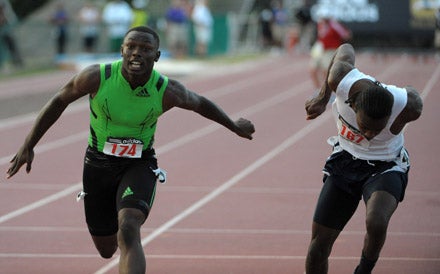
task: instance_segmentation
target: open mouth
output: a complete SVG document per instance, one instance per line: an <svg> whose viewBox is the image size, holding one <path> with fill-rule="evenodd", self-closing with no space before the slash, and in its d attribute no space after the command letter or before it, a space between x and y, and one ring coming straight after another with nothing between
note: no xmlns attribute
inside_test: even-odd
<svg viewBox="0 0 440 274"><path fill-rule="evenodd" d="M138 61L131 61L130 63L129 61L130 68L134 70L140 70L142 67L142 63Z"/></svg>

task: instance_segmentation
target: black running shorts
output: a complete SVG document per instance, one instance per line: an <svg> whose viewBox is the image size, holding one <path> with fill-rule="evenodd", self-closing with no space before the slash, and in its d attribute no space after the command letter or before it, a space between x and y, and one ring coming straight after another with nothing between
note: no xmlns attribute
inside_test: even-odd
<svg viewBox="0 0 440 274"><path fill-rule="evenodd" d="M408 179L409 166L406 172L397 171L393 168L398 164L392 161L388 162L384 161L370 161L355 159L352 155L345 151L341 151L333 154L327 160L324 169L324 184L320 194L314 216L314 221L325 226L336 229L342 230L355 211L362 197L366 203L374 191L386 191L395 197L398 202L403 200Z"/></svg>
<svg viewBox="0 0 440 274"><path fill-rule="evenodd" d="M137 159L115 157L106 155L88 147L86 153L84 162L83 179L84 202L86 221L91 235L100 236L107 236L115 234L118 229L118 222L117 215L119 210L123 208L136 208L142 211L147 217L152 206L154 199L156 187L156 176L152 170L157 168L157 159L156 161L154 150L144 151L141 158Z"/></svg>

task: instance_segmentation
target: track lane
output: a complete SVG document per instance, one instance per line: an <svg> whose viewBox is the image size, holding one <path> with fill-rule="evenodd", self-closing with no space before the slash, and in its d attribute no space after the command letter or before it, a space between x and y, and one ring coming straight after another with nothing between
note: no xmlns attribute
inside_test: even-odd
<svg viewBox="0 0 440 274"><path fill-rule="evenodd" d="M179 273L178 270L191 269L192 273L205 273L208 264L213 273L220 273L227 265L232 273L255 273L250 271L257 269L263 273L273 269L280 273L292 273L286 271L294 269L296 273L302 273L304 254L308 239L307 231L315 198L319 190L318 181L312 178L320 178L319 170L322 166L323 160L328 153L328 147L324 141L327 135L335 126L330 122L324 128L320 128L317 134L313 134L302 140L301 144L278 155L270 164L259 169L226 191L211 202L184 220L173 229L168 230L146 246L146 250L148 255L147 262L152 273ZM193 141L159 155L159 161L170 166L174 171L170 174L178 174L175 183L159 187L158 201L153 210L153 214L144 231L147 236L167 220L205 195L212 192L221 180L231 174L235 174L238 170L269 149L274 147L278 140L282 140L291 132L295 131L296 126L287 128L282 126L298 118L301 122L299 126L307 124L302 118L304 114L303 107L303 102L309 95L305 92L262 110L254 112L251 116L262 129L262 133L253 141L258 141L258 146L235 139L226 131L222 130L214 131L203 137L199 138L196 146L191 148ZM342 238L338 249L341 253L336 253L332 258L332 264L338 269L349 273L358 260L356 256L359 251L358 245L361 241L362 226L356 227L357 223L361 225L362 213L353 221L353 229L348 230L348 235ZM396 254L390 246L391 255L384 258L378 266L377 273L390 273L380 271L392 269L396 271L396 266L404 265L408 269L419 269L424 266L429 274L428 265L438 266L437 259L428 257L422 258L396 257L391 254ZM185 156L192 151L198 151L200 166L205 166L209 174L202 174L202 178L185 174L195 168L190 163L183 169L174 166L178 163L190 160ZM81 262L81 269L90 269L90 273L98 268L96 266L106 261L87 257L95 251L89 246L91 252L78 252L88 258L75 258L74 254L66 250L66 257L71 254L74 261ZM396 241L407 241L412 237L428 237L430 243L435 244L438 239L436 235L421 234L405 231L403 235L394 234L390 232L391 237L396 237ZM306 155L314 165L309 166L299 165L304 170L289 169L289 163L298 159L311 148ZM227 237L231 233L217 237L215 233L209 231L219 227L224 227L227 232L229 227L233 227L236 231L237 237ZM176 233L175 230L184 231L188 227L199 227L204 224L207 235L203 237L203 231L199 233ZM225 150L219 143L234 140L228 145L233 151L233 158L224 158ZM247 203L243 204L243 211L231 212L230 206L239 204L240 198L246 199ZM226 174L212 177L217 173L218 166L211 164L222 161ZM272 251L260 247L275 243L279 254L272 255ZM15 225L19 225L18 220L31 224L33 217L27 215L17 219ZM252 207L257 203L263 204L256 207L266 215L252 215ZM56 266L56 262L48 262L48 266L43 273L51 270L64 268ZM44 210L48 207L42 207L37 216L42 218L53 209ZM290 212L293 217L302 216L297 222L286 221L286 217ZM219 251L208 256L202 252L206 247ZM261 217L268 216L272 212L270 208L281 213L265 220ZM80 233L78 241L88 244L87 236ZM404 219L409 221L403 223L406 228L410 228L411 218L407 218L407 214L403 214ZM165 126L160 132L165 136L173 136L173 131L166 132ZM300 182L291 182L291 173L302 179ZM59 223L56 219L61 212L55 214L51 223L56 227ZM223 214L225 218L214 219L210 222L209 216ZM177 247L182 248L182 252L174 253L173 243L179 243ZM184 117L189 119L196 124L206 124L196 118ZM238 251L241 247L243 254L225 255L220 252L229 253ZM422 201L426 201L425 192L416 192ZM238 164L232 164L232 159L240 157L243 153L244 158L240 159ZM200 250L189 250L195 241ZM238 101L234 100L226 106L236 110L233 106ZM65 204L64 200L49 205L57 206ZM268 180L273 191L267 195ZM280 229L263 229L278 224ZM425 217L420 226L425 227L427 221ZM304 229L297 230L290 229L298 225ZM411 199L409 190L407 198L402 205ZM4 260L0 258L0 267L5 266ZM245 220L241 220L242 214L249 214ZM270 233L264 234L264 231L280 231L277 233ZM252 255L257 249L262 253L257 255ZM176 121L173 117L169 116L171 124ZM277 174L278 181L269 175ZM402 61L398 67L405 65L407 61ZM273 112L282 112L286 115L273 114ZM237 233L241 224L245 228ZM10 225L15 222L5 222L5 226ZM79 216L74 212L68 211L73 216ZM433 225L439 222L435 220L430 220ZM353 241L358 242L357 246L349 243ZM263 212L265 204L268 208L267 212ZM229 220L228 216L235 213L234 217ZM179 235L180 240L176 241L175 234ZM343 250L347 245L352 247L348 250ZM40 226L44 226L45 221L41 220ZM413 125L409 128L408 133L412 132ZM271 138L270 134L281 136ZM255 88L248 94L256 93ZM107 273L115 273L113 268ZM287 198L293 195L292 202ZM289 113L289 107L295 111ZM82 149L84 145L74 147ZM296 191L291 189L294 183ZM57 256L53 256L54 260L58 261ZM251 244L260 243L255 247ZM279 118L285 116L285 121ZM304 195L309 197L304 201ZM213 144L218 148L212 149ZM351 231L357 235L350 235ZM410 250L417 250L414 246ZM262 238L261 234L268 235ZM219 100L227 98L222 96ZM235 99L235 94L230 97ZM277 195L277 190L282 193ZM65 241L70 243L70 238ZM368 66L374 69L374 65ZM166 244L167 240L171 245ZM205 155L207 150L209 155ZM408 144L410 139L408 135Z"/></svg>

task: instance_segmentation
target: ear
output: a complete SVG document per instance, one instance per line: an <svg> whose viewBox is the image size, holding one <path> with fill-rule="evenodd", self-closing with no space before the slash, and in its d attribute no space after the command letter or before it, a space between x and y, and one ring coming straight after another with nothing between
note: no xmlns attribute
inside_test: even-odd
<svg viewBox="0 0 440 274"><path fill-rule="evenodd" d="M356 114L357 112L358 114L358 108L357 108L355 103L351 103L350 106Z"/></svg>
<svg viewBox="0 0 440 274"><path fill-rule="evenodd" d="M156 53L156 56L154 60L156 63L158 61L161 55L161 51L158 50Z"/></svg>
<svg viewBox="0 0 440 274"><path fill-rule="evenodd" d="M121 44L120 51L122 57L123 55L123 46Z"/></svg>

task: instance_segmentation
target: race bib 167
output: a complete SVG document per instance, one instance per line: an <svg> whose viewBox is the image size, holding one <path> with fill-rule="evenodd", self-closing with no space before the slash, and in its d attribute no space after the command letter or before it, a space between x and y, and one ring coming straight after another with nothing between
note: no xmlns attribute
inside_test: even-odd
<svg viewBox="0 0 440 274"><path fill-rule="evenodd" d="M337 123L339 135L343 138L353 143L362 147L367 148L369 147L369 143L368 139L360 133L357 129L352 126L347 122L340 115Z"/></svg>

